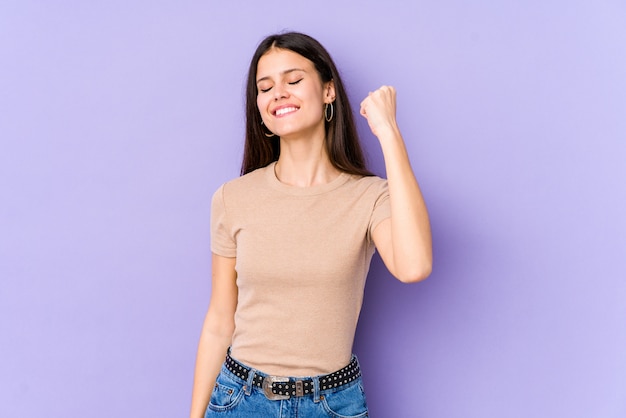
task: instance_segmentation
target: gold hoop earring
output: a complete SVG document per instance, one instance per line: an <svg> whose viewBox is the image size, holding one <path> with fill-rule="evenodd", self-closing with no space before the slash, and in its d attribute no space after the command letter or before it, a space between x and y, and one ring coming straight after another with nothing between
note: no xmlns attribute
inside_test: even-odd
<svg viewBox="0 0 626 418"><path fill-rule="evenodd" d="M265 126L263 121L261 121L262 130L265 136L268 138L274 137L276 135L272 132L268 130L270 129L264 129Z"/></svg>
<svg viewBox="0 0 626 418"><path fill-rule="evenodd" d="M327 103L325 104L324 115L325 119L327 122L331 122L334 116L334 107L332 101L331 103ZM330 117L328 111L330 108Z"/></svg>

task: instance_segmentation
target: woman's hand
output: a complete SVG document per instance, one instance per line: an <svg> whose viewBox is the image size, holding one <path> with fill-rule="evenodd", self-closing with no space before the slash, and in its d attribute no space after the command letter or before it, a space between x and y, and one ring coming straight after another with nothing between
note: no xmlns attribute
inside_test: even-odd
<svg viewBox="0 0 626 418"><path fill-rule="evenodd" d="M360 109L360 114L366 118L372 133L380 139L386 135L398 130L396 119L396 91L394 87L390 86L383 86L373 92L370 92L366 98L361 102Z"/></svg>

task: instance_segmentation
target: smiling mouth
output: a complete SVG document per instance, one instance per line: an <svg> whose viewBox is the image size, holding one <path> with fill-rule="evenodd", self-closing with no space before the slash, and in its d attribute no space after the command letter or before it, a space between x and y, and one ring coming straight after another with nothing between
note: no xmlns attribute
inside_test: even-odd
<svg viewBox="0 0 626 418"><path fill-rule="evenodd" d="M296 107L286 107L277 110L273 113L277 116L282 116L296 111L299 109Z"/></svg>

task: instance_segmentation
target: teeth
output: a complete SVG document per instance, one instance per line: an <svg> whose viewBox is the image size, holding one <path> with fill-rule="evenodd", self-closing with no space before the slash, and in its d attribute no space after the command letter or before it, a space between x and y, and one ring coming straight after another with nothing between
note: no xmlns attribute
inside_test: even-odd
<svg viewBox="0 0 626 418"><path fill-rule="evenodd" d="M293 107L286 107L288 108L283 108L276 111L276 115L279 116L283 115L287 113L292 112L297 110L297 108Z"/></svg>

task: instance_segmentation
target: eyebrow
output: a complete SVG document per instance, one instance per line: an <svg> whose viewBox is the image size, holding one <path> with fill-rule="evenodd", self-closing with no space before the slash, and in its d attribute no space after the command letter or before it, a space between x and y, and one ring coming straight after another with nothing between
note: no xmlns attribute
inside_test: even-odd
<svg viewBox="0 0 626 418"><path fill-rule="evenodd" d="M283 76L290 73L299 71L306 72L306 70L298 68L293 68L284 71L279 74L283 75ZM262 81L268 79L270 79L270 76L264 76L266 77L259 78L256 82L257 84Z"/></svg>

